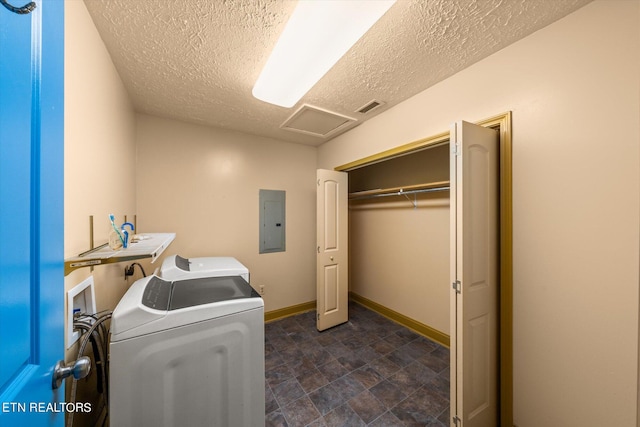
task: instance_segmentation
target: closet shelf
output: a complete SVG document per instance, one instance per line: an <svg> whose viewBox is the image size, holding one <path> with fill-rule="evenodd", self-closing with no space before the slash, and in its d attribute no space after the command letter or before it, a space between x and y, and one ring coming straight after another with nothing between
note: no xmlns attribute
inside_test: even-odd
<svg viewBox="0 0 640 427"><path fill-rule="evenodd" d="M76 257L66 259L64 265L64 272L65 276L71 272L79 268L115 263L126 261L150 258L152 263L156 260L175 238L176 233L142 233L149 238L133 243L131 243L127 249L112 250L105 242L105 244L81 254Z"/></svg>
<svg viewBox="0 0 640 427"><path fill-rule="evenodd" d="M393 196L400 196L419 193L449 190L450 181L442 181L438 182L426 183L401 187L397 187L381 189L375 189L349 193L349 200L355 200L378 197Z"/></svg>

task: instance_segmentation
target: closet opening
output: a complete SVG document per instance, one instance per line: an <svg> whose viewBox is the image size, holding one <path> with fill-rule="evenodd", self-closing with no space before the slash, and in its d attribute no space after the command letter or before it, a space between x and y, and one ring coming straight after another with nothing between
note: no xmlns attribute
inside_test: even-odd
<svg viewBox="0 0 640 427"><path fill-rule="evenodd" d="M349 290L350 298L446 346L450 346L451 309L449 304L450 278L449 178L450 156L449 131L404 145L337 167L336 171L348 172L349 182ZM512 281L511 114L509 112L475 123L498 131L499 144L498 237L499 280L498 301L498 414L501 425L512 425Z"/></svg>

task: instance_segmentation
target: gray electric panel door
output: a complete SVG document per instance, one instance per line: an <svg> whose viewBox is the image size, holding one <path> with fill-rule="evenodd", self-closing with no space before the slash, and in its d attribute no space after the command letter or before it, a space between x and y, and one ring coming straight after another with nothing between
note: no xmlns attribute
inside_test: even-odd
<svg viewBox="0 0 640 427"><path fill-rule="evenodd" d="M273 190L260 190L259 194L260 208L260 212L259 253L281 252L285 250L285 191Z"/></svg>

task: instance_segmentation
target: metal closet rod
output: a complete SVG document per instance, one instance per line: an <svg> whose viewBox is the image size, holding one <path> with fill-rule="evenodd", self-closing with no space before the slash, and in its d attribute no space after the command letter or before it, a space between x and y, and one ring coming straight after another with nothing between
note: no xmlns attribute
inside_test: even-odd
<svg viewBox="0 0 640 427"><path fill-rule="evenodd" d="M451 188L448 186L440 186L442 187L437 187L422 189L411 190L403 191L402 189L396 192L373 194L352 197L348 200L359 200L364 199L381 197L398 196L406 196L412 194L433 192L440 191L447 191Z"/></svg>

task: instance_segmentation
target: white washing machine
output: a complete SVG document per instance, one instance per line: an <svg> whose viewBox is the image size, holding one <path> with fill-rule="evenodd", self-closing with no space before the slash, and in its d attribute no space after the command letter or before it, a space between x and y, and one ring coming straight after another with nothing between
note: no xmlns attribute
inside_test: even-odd
<svg viewBox="0 0 640 427"><path fill-rule="evenodd" d="M110 426L115 427L146 426L152 427L163 426L249 427L264 426L265 401L264 392L264 302L241 275L233 275L173 281L151 276L136 281L127 292L114 311L111 326L110 361Z"/></svg>
<svg viewBox="0 0 640 427"><path fill-rule="evenodd" d="M160 267L158 275L166 280L176 280L190 278L229 276L242 276L249 284L249 270L235 258L231 257L211 257L185 258L178 255L173 255L166 258Z"/></svg>

